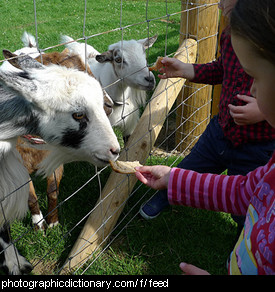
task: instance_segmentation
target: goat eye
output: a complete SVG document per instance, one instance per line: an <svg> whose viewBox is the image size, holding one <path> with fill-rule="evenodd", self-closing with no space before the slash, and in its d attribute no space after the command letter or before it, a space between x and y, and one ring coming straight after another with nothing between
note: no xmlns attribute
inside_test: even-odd
<svg viewBox="0 0 275 292"><path fill-rule="evenodd" d="M80 120L84 119L86 115L85 114L84 112L76 112L78 113L73 113L73 115L72 115L75 120Z"/></svg>
<svg viewBox="0 0 275 292"><path fill-rule="evenodd" d="M115 60L116 63L121 63L122 62L122 58L120 57L116 57Z"/></svg>

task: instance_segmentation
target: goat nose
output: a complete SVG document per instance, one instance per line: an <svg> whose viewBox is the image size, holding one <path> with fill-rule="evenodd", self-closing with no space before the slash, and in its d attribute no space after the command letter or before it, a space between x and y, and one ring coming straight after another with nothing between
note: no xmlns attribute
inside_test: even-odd
<svg viewBox="0 0 275 292"><path fill-rule="evenodd" d="M146 76L148 77L145 77L145 80L151 83L154 82L154 77L150 76Z"/></svg>
<svg viewBox="0 0 275 292"><path fill-rule="evenodd" d="M118 156L120 152L120 148L116 148L115 150L115 148L111 148L110 151L113 156Z"/></svg>

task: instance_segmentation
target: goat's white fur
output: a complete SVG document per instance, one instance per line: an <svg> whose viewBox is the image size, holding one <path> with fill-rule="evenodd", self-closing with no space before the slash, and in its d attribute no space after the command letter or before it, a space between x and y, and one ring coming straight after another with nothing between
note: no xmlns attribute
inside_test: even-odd
<svg viewBox="0 0 275 292"><path fill-rule="evenodd" d="M45 223L46 225L46 221L45 221L42 213L40 210L40 213L35 215L32 215L32 222L35 227L37 225L39 228L39 230L43 230L43 227Z"/></svg>
<svg viewBox="0 0 275 292"><path fill-rule="evenodd" d="M1 159L0 162L0 201L1 199L0 208L0 226L3 226L6 220L11 221L18 218L23 218L26 213L28 209L28 201L29 185L28 183L30 179L28 172L22 163L22 158L14 147L15 147L16 140L12 140L8 141L1 141L0 144Z"/></svg>
<svg viewBox="0 0 275 292"><path fill-rule="evenodd" d="M15 148L16 140L18 139L12 139L9 141L0 141L0 208L0 229L4 225L16 219L23 218L28 210L29 184L29 180L30 180L28 172L23 165L21 157ZM27 267L31 267L31 266L24 257L20 255L14 245L6 242L0 237L0 245L3 250L4 256L4 260L1 264L7 268L10 274L18 275L22 273L20 269L22 267L22 271Z"/></svg>
<svg viewBox="0 0 275 292"><path fill-rule="evenodd" d="M107 164L109 160L114 160L118 157L119 144L103 108L103 94L102 89L98 81L83 72L54 65L45 67L29 57L24 57L25 73L6 72L1 67L0 74L0 201L0 228L15 219L23 218L28 208L29 186L29 175L23 164L15 146L17 136L28 134L40 135L52 148L50 155L42 162L41 171L48 175L54 171L61 164L78 160L88 161L99 166ZM6 265L11 273L21 273L17 262L15 253L10 259L11 249L4 250ZM74 113L83 114L85 118L82 122L73 118ZM80 139L74 142L73 138Z"/></svg>
<svg viewBox="0 0 275 292"><path fill-rule="evenodd" d="M14 81L12 77L5 80L6 84L12 87L16 83L17 90L21 92L29 102L39 107L40 132L39 135L47 142L54 147L47 159L43 161L42 167L42 171L48 175L54 171L60 164L77 160L86 160L97 165L103 165L99 160L107 161L113 158L110 153L110 149L119 149L119 146L108 119L103 109L103 93L98 81L86 74L77 70L67 68L55 65L43 67L43 70L29 70L30 79L18 78ZM88 125L87 131L89 135L85 136L81 149L60 146L60 139L65 129L69 128L76 131L80 125L71 117L74 112L85 112L91 121ZM0 123L0 129L7 129L0 132L0 140L14 137L12 136L25 134L25 128L19 128L15 129L11 124L10 128L4 127Z"/></svg>
<svg viewBox="0 0 275 292"><path fill-rule="evenodd" d="M155 85L154 75L148 70L146 58L145 49L153 45L156 39L156 36L149 39L134 40L118 42L109 46L109 51L103 54L110 54L112 60L100 63L96 60L96 56L101 54L91 46L83 43L72 42L74 40L67 36L62 36L62 43L70 42L66 46L73 52L79 54L82 58L84 63L87 59L91 70L113 100L114 104L113 112L109 118L113 126L117 126L122 129L124 137L132 134L139 120L139 108L145 105L146 99L146 94L145 90L152 90ZM121 64L115 61L118 57L122 59Z"/></svg>
<svg viewBox="0 0 275 292"><path fill-rule="evenodd" d="M37 48L38 46L34 37L34 36L25 31L23 34L22 39L21 39L23 43L24 47L16 51L17 56L18 55L22 53L30 55L30 57L34 58L38 56L39 52ZM33 225L37 226L41 229L46 224L42 214L40 210L40 214L33 215L32 217ZM3 67L2 65L2 70L6 71L15 72L20 72L20 70L11 65L8 61L5 61ZM108 108L107 108L109 115L112 111L113 110L109 108L109 106L113 106L113 104L112 100L105 91L104 93L104 97L105 105L107 101ZM42 149L47 149L52 148L47 144L43 144ZM53 161L58 159L55 159L61 155L56 153L52 155L56 157L52 160ZM46 163L45 168L51 168L51 161L49 163ZM35 145L35 147L37 150L41 149L41 146ZM60 157L59 161L63 161L62 157ZM30 143L29 147L33 146ZM48 226L50 227L53 225L51 224ZM77 55L80 59L81 59L79 55ZM74 57L72 60L75 61ZM105 111L106 111L106 107L105 106ZM85 67L84 65L83 63L83 67Z"/></svg>

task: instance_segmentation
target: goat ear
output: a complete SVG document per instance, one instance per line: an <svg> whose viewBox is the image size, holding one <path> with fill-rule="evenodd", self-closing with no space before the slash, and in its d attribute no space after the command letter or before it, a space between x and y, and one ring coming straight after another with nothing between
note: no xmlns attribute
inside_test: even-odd
<svg viewBox="0 0 275 292"><path fill-rule="evenodd" d="M112 62L114 58L113 57L113 50L108 50L110 51L105 52L100 55L98 55L97 54L96 59L99 63Z"/></svg>
<svg viewBox="0 0 275 292"><path fill-rule="evenodd" d="M19 69L21 69L18 63L18 57L17 55L12 53L9 51L4 49L3 52L3 54L5 58L11 65Z"/></svg>
<svg viewBox="0 0 275 292"><path fill-rule="evenodd" d="M26 99L28 98L31 102L32 100L30 93L32 93L32 95L35 91L36 93L37 87L32 80L27 72L13 73L0 72L0 82L3 81L10 89L11 90L13 89L22 94ZM8 61L17 68L21 69L20 61L19 60L18 56L14 54L7 50L3 50L3 55L7 58L14 58L9 60Z"/></svg>
<svg viewBox="0 0 275 292"><path fill-rule="evenodd" d="M28 73L27 72L13 73L14 72L9 73L1 72L1 69L0 71L0 82L3 86L3 84L7 85L6 90L13 92L15 89L16 95L18 95L18 91L26 100L28 100L33 103L33 96L37 91L37 86L30 77Z"/></svg>
<svg viewBox="0 0 275 292"><path fill-rule="evenodd" d="M19 55L14 54L7 50L3 50L3 54L6 59L10 62L10 64L17 68L22 70L34 68L43 68L43 65L38 62L29 56L27 55L22 55L24 54L17 56ZM11 58L13 59L10 59Z"/></svg>
<svg viewBox="0 0 275 292"><path fill-rule="evenodd" d="M70 55L70 50L67 48L66 48L60 53L64 55L66 55L64 56Z"/></svg>
<svg viewBox="0 0 275 292"><path fill-rule="evenodd" d="M153 46L153 45L157 39L158 35L155 35L152 37L138 40L139 44L140 42L144 47L144 49L147 49Z"/></svg>

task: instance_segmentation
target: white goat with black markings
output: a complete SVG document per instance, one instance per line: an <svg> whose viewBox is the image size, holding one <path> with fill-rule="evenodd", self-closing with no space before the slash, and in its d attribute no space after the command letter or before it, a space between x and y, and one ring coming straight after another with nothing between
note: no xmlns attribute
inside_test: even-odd
<svg viewBox="0 0 275 292"><path fill-rule="evenodd" d="M73 42L72 38L68 36L62 36L62 41L71 51L80 55L85 63L86 59L93 74L105 89L114 102L113 112L109 118L112 125L121 128L124 137L131 135L137 124L140 116L139 109L146 104L146 92L154 89L156 83L154 75L148 70L145 50L153 45L157 38L157 36L139 40L123 40L109 46L108 51L101 54L91 46L83 43Z"/></svg>
<svg viewBox="0 0 275 292"><path fill-rule="evenodd" d="M20 72L4 72L0 70L0 203L0 264L10 274L22 274L30 272L32 266L16 249L11 243L9 224L16 219L22 219L28 210L29 184L29 176L15 147L18 136L28 134L38 135L45 140L50 148L50 153L40 166L40 171L46 175L50 174L61 164L73 161L87 161L99 166L105 166L109 160L116 160L120 150L118 142L103 108L103 91L98 81L83 72L55 65L43 66L28 56L24 56L13 60L13 64L24 70ZM6 50L5 54L9 57L15 56Z"/></svg>

